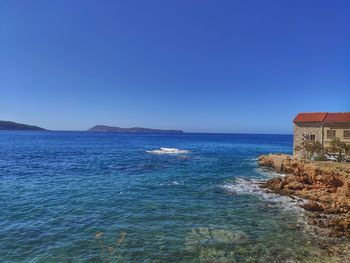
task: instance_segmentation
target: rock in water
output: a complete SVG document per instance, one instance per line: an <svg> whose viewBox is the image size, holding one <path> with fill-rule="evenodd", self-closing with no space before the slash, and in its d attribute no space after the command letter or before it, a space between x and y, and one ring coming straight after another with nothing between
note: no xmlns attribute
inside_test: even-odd
<svg viewBox="0 0 350 263"><path fill-rule="evenodd" d="M305 209L312 212L323 213L330 215L335 215L331 218L327 217L322 220L313 220L314 223L322 227L327 227L331 228L330 236L345 236L350 237L350 164L344 164L325 162L316 162L292 159L289 155L283 154L271 154L260 156L258 161L260 165L271 167L277 171L289 174L283 178L272 178L260 186L273 192L284 195L295 196L310 200L310 201L301 206Z"/></svg>

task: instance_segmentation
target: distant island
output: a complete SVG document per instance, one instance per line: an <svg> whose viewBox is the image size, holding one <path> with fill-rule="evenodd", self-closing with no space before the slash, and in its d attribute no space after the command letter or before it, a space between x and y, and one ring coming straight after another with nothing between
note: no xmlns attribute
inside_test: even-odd
<svg viewBox="0 0 350 263"><path fill-rule="evenodd" d="M183 131L181 130L169 130L155 129L138 127L126 128L116 127L112 126L100 125L95 125L95 126L87 130L87 131L98 132L109 132L128 133L183 133Z"/></svg>
<svg viewBox="0 0 350 263"><path fill-rule="evenodd" d="M18 123L11 121L0 121L0 130L35 130L42 131L46 130L46 129L36 126L24 124Z"/></svg>

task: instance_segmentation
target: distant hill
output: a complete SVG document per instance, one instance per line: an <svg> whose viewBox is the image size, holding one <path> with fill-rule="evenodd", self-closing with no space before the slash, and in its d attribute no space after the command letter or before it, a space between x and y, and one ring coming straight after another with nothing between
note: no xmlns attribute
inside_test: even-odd
<svg viewBox="0 0 350 263"><path fill-rule="evenodd" d="M0 121L0 130L46 130L42 128L37 126L28 125L14 122L10 121Z"/></svg>
<svg viewBox="0 0 350 263"><path fill-rule="evenodd" d="M127 128L116 127L110 126L101 125L97 125L89 129L88 130L88 131L101 132L110 132L129 133L183 133L183 131L181 130L170 130L154 129L137 127Z"/></svg>

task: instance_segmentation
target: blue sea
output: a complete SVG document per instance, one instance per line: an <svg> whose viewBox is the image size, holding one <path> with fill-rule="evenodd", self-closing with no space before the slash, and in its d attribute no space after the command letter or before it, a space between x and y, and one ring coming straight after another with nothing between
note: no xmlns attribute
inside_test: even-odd
<svg viewBox="0 0 350 263"><path fill-rule="evenodd" d="M279 262L338 262L336 256L328 255L325 248L342 246L342 242L315 235L306 222L305 211L301 210L296 200L264 192L258 186L259 182L278 175L266 168L260 168L257 164L257 157L262 154L282 152L290 154L292 150L292 135L204 134L129 134L82 132L18 132L2 131L0 135L0 262Z"/></svg>

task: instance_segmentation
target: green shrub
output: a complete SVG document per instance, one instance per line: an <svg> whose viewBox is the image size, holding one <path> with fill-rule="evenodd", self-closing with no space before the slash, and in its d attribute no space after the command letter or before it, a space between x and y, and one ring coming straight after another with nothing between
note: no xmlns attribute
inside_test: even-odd
<svg viewBox="0 0 350 263"><path fill-rule="evenodd" d="M325 155L319 155L313 159L316 161L327 161L327 159Z"/></svg>

